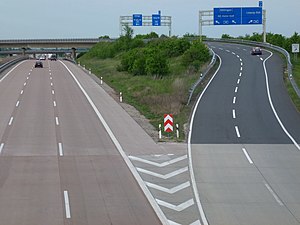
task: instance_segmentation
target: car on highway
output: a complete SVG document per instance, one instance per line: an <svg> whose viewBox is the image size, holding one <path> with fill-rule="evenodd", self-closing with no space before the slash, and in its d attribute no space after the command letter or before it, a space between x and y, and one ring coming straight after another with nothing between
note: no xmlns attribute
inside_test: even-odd
<svg viewBox="0 0 300 225"><path fill-rule="evenodd" d="M49 59L51 60L49 61L56 61L57 59L56 55L52 54Z"/></svg>
<svg viewBox="0 0 300 225"><path fill-rule="evenodd" d="M46 55L41 55L39 59L40 60L46 60Z"/></svg>
<svg viewBox="0 0 300 225"><path fill-rule="evenodd" d="M35 66L35 68L43 68L43 63L40 61L36 61Z"/></svg>
<svg viewBox="0 0 300 225"><path fill-rule="evenodd" d="M262 51L260 47L254 47L251 51L251 55L262 55Z"/></svg>

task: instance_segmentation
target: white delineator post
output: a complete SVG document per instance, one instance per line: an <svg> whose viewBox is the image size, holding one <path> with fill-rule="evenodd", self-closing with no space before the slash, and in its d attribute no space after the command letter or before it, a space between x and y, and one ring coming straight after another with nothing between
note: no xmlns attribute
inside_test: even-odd
<svg viewBox="0 0 300 225"><path fill-rule="evenodd" d="M163 139L162 138L162 135L161 124L159 124L159 140Z"/></svg>
<svg viewBox="0 0 300 225"><path fill-rule="evenodd" d="M123 100L122 93L123 92L120 92L120 100L121 104Z"/></svg>
<svg viewBox="0 0 300 225"><path fill-rule="evenodd" d="M101 86L103 83L103 77L101 77L100 82Z"/></svg>
<svg viewBox="0 0 300 225"><path fill-rule="evenodd" d="M176 124L176 132L177 140L179 137L179 126L180 125Z"/></svg>

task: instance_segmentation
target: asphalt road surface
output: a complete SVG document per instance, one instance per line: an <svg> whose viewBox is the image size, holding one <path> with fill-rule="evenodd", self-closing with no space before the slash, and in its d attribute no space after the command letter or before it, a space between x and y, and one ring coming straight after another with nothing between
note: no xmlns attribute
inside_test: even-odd
<svg viewBox="0 0 300 225"><path fill-rule="evenodd" d="M191 144L194 174L202 206L208 223L212 225L275 225L300 224L300 149L298 143L300 143L300 116L290 100L283 82L284 62L278 55L265 50L261 56L252 56L250 52L252 47L234 44L208 43L221 59L220 68L202 96L195 112L192 128Z"/></svg>
<svg viewBox="0 0 300 225"><path fill-rule="evenodd" d="M44 61L44 68L33 68L35 61L24 61L17 66L6 76L1 78L0 87L0 203L0 225L50 225L69 224L88 225L96 224L106 225L117 224L139 225L144 224L153 225L161 223L137 182L131 173L104 126L69 72L61 62ZM90 93L96 90L96 84L91 81L85 73L70 63L64 62L78 76L83 77L81 83L90 88ZM108 108L109 101L98 92L94 101L102 104L104 113L114 116L119 108ZM124 132L124 147L129 147L131 143L135 144L120 127L119 132ZM113 128L117 123L119 118L110 124ZM129 149L134 152L136 147Z"/></svg>

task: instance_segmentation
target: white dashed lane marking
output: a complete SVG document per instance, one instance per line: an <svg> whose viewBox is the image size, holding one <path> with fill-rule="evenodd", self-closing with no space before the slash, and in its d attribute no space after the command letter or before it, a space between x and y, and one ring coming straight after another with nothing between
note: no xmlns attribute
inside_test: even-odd
<svg viewBox="0 0 300 225"><path fill-rule="evenodd" d="M239 139L241 137L240 134L238 126L235 126L236 134Z"/></svg>
<svg viewBox="0 0 300 225"><path fill-rule="evenodd" d="M233 119L236 119L236 113L234 108L232 111Z"/></svg>
<svg viewBox="0 0 300 225"><path fill-rule="evenodd" d="M236 102L236 97L233 97L233 104L237 103Z"/></svg>
<svg viewBox="0 0 300 225"><path fill-rule="evenodd" d="M67 219L71 218L70 205L68 191L65 190L64 193L65 210L65 214Z"/></svg>
<svg viewBox="0 0 300 225"><path fill-rule="evenodd" d="M59 121L58 117L55 118L56 122L57 127L59 125Z"/></svg>
<svg viewBox="0 0 300 225"><path fill-rule="evenodd" d="M0 148L0 154L1 154L4 147L4 143L1 143Z"/></svg>
<svg viewBox="0 0 300 225"><path fill-rule="evenodd" d="M11 126L14 119L15 118L11 117L8 125Z"/></svg>
<svg viewBox="0 0 300 225"><path fill-rule="evenodd" d="M253 164L253 162L248 153L246 149L244 148L242 148L243 152L247 159L250 164Z"/></svg>
<svg viewBox="0 0 300 225"><path fill-rule="evenodd" d="M235 93L239 92L238 91L238 87L235 88Z"/></svg>

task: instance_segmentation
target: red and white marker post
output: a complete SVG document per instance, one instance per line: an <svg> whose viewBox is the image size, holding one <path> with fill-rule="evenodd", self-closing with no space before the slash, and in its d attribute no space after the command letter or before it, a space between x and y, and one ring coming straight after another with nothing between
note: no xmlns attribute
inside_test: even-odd
<svg viewBox="0 0 300 225"><path fill-rule="evenodd" d="M164 114L164 131L167 132L173 132L173 115L171 114Z"/></svg>

